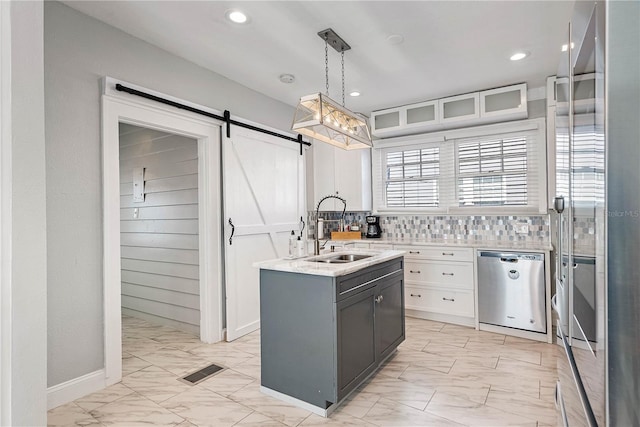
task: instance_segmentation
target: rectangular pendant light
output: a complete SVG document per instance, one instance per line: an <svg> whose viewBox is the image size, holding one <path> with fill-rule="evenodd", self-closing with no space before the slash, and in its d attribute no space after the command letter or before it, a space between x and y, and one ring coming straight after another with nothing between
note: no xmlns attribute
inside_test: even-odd
<svg viewBox="0 0 640 427"><path fill-rule="evenodd" d="M371 148L372 144L370 132L366 118L352 112L322 93L317 93L301 97L295 112L292 129L302 134L337 147L348 150Z"/></svg>

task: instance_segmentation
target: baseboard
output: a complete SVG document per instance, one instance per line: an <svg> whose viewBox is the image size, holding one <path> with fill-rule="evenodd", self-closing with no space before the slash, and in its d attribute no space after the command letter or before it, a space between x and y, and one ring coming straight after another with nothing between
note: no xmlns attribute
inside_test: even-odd
<svg viewBox="0 0 640 427"><path fill-rule="evenodd" d="M49 410L100 390L106 388L106 381L104 368L99 370L48 388L47 391L47 408Z"/></svg>

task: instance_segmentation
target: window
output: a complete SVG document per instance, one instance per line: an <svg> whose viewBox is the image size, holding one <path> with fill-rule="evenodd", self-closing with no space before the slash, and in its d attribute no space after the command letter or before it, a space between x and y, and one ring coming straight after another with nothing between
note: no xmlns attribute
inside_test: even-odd
<svg viewBox="0 0 640 427"><path fill-rule="evenodd" d="M434 133L424 135L376 141L374 151L374 210L381 212L434 212L466 214L514 212L519 213L533 212L546 214L546 162L545 121L541 119L530 120Z"/></svg>
<svg viewBox="0 0 640 427"><path fill-rule="evenodd" d="M437 207L439 202L439 188L438 184L440 165L439 147L430 148L396 151L386 153L386 206L391 207Z"/></svg>
<svg viewBox="0 0 640 427"><path fill-rule="evenodd" d="M457 156L458 162L457 175L458 201L460 206L526 206L528 201L527 180L527 138L522 136L511 138L497 139L480 142L469 142L459 143L457 147Z"/></svg>

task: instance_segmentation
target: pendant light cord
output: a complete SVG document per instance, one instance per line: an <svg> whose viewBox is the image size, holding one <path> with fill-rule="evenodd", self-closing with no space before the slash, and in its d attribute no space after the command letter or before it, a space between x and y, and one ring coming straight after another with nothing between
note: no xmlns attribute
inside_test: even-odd
<svg viewBox="0 0 640 427"><path fill-rule="evenodd" d="M345 75L344 56L344 50L342 50L341 53L342 74L342 105L344 108L345 104Z"/></svg>
<svg viewBox="0 0 640 427"><path fill-rule="evenodd" d="M325 70L326 90L326 95L329 96L329 76L328 55L328 36L325 32Z"/></svg>

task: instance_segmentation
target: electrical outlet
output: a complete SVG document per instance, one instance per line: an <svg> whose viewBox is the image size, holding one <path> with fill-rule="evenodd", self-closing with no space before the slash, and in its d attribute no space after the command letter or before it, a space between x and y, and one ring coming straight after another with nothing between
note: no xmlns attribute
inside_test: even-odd
<svg viewBox="0 0 640 427"><path fill-rule="evenodd" d="M528 234L529 230L529 228L528 224L517 224L516 223L515 228L516 233L521 234Z"/></svg>

